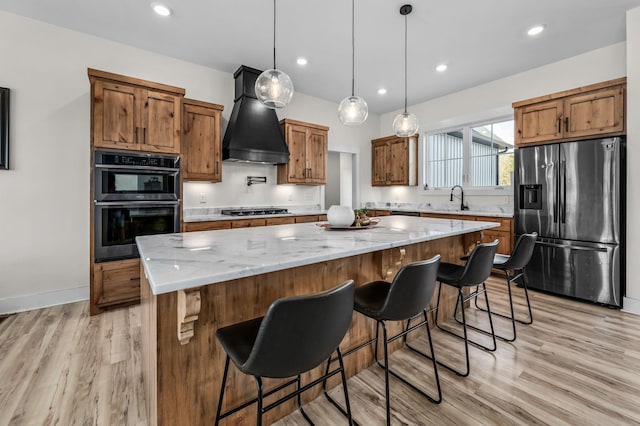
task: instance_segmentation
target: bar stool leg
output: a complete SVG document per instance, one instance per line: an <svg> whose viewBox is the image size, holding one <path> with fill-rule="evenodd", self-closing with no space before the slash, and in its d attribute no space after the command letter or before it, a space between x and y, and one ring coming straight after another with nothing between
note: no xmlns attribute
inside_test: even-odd
<svg viewBox="0 0 640 426"><path fill-rule="evenodd" d="M462 321L463 337L441 326L438 322L438 315L442 283L439 284L438 298L436 308L436 327L445 332L456 337L464 339L465 346L466 370L463 372L452 367L438 360L437 363L456 374L462 377L467 377L470 372L469 347L468 348L469 342L467 334L467 330L465 310L461 309ZM460 303L464 306L464 302L462 288L458 287L458 298L456 306Z"/></svg>
<svg viewBox="0 0 640 426"><path fill-rule="evenodd" d="M339 348L337 348L338 359L341 371L342 384L347 410L347 414L349 425L353 426L354 424L351 411L347 385L347 380L343 362L342 354Z"/></svg>
<svg viewBox="0 0 640 426"><path fill-rule="evenodd" d="M388 358L387 335L387 330L384 321L377 321L382 326L383 332L384 355L384 359L385 381L386 403L386 422L387 426L391 426L390 415L390 386L389 379Z"/></svg>
<svg viewBox="0 0 640 426"><path fill-rule="evenodd" d="M527 282L527 280L524 273L524 269L520 269L520 275L522 278L522 282L528 309L529 317L529 321L515 320L523 324L527 325L532 324L533 320L532 311L528 293Z"/></svg>
<svg viewBox="0 0 640 426"><path fill-rule="evenodd" d="M301 375L298 375L296 380L297 384L297 392L298 390L297 399L298 409L300 413L307 422L311 425L313 425L313 423L304 410L302 406L301 399L301 395L300 391L301 385Z"/></svg>
<svg viewBox="0 0 640 426"><path fill-rule="evenodd" d="M227 354L226 358L223 376L220 394L217 410L215 422L215 426L218 426L220 419L220 417L225 389L229 366L230 358Z"/></svg>
<svg viewBox="0 0 640 426"><path fill-rule="evenodd" d="M256 424L257 426L261 426L262 425L263 403L263 391L262 380L259 376L255 376L255 381L256 379L258 393L257 402L257 415Z"/></svg>

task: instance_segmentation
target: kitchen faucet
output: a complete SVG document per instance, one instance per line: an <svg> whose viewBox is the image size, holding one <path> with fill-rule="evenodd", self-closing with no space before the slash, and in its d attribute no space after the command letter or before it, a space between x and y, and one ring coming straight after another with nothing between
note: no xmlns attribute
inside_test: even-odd
<svg viewBox="0 0 640 426"><path fill-rule="evenodd" d="M464 203L464 192L462 186L458 185L456 185L451 188L450 199L450 201L453 201L454 194L454 190L459 187L461 194L461 196L459 197L461 201L460 210L468 210L468 208Z"/></svg>

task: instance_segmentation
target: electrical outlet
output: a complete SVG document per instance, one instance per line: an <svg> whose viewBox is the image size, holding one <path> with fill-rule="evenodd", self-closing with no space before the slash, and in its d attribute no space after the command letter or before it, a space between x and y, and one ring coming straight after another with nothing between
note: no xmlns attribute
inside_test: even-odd
<svg viewBox="0 0 640 426"><path fill-rule="evenodd" d="M509 203L509 197L506 197L506 195L503 199L503 204L505 204L505 205Z"/></svg>
<svg viewBox="0 0 640 426"><path fill-rule="evenodd" d="M206 199L206 194L204 193L200 193L200 203L205 204L207 200Z"/></svg>

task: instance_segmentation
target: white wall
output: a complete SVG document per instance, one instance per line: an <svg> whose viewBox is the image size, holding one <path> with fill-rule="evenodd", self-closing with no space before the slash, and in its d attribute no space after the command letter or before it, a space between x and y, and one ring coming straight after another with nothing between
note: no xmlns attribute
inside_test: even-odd
<svg viewBox="0 0 640 426"><path fill-rule="evenodd" d="M640 224L632 212L640 212L640 193L637 188L640 183L640 169L632 166L637 164L640 159L640 121L636 118L640 117L640 7L627 12L627 130L627 162L628 166L627 205L627 242L628 246L627 257L627 288L624 303L625 309L640 314L640 264L636 261L640 256Z"/></svg>
<svg viewBox="0 0 640 426"><path fill-rule="evenodd" d="M620 43L534 69L426 102L411 106L407 109L418 116L421 133L433 130L505 116L512 116L511 104L517 101L620 77L627 75L625 43ZM408 188L400 187L382 188L362 187L362 200L368 201L449 203L449 192L439 195L433 191L423 191L422 175L418 187ZM492 197L486 193L482 195L465 194L465 199L473 205L501 205L512 206L512 195L506 196L501 193ZM399 110L380 116L380 135L392 135L392 123ZM368 153L362 164L370 164L370 151ZM421 161L422 150L419 155Z"/></svg>
<svg viewBox="0 0 640 426"><path fill-rule="evenodd" d="M233 93L233 76L229 74L0 11L0 55L2 59L0 86L11 88L11 170L0 173L0 314L88 297L89 269L89 203L90 153L89 140L90 110L88 67L186 88L187 97L225 105L223 116L225 124L232 109ZM243 180L247 174L268 176L275 182L275 167L238 165L223 163L223 184L200 185L221 188L211 192L208 202L259 204L291 199L319 203L319 188L256 186L249 192ZM356 152L379 131L379 117L372 115L364 127L348 129L337 121L337 105L297 93L291 105L282 112L283 116L330 126L329 149ZM196 187L196 196L185 201L198 207L201 189Z"/></svg>

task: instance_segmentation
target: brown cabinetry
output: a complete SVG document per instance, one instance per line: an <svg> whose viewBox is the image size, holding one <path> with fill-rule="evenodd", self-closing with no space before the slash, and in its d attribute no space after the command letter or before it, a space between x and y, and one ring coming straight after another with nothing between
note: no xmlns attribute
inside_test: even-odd
<svg viewBox="0 0 640 426"><path fill-rule="evenodd" d="M181 102L184 95L184 89L119 75L96 70L89 69L88 72L91 83L91 139L93 147L175 154L180 154L181 122Z"/></svg>
<svg viewBox="0 0 640 426"><path fill-rule="evenodd" d="M502 218L486 216L458 215L454 214L434 213L421 213L421 217L437 218L455 220L466 220L488 222L499 222L501 226L482 231L482 237L481 242L491 242L497 239L499 240L497 251L497 253L502 254L509 255L512 250L514 242L513 225L513 219L509 218Z"/></svg>
<svg viewBox="0 0 640 426"><path fill-rule="evenodd" d="M515 118L515 139L516 147L558 141L573 140L590 137L621 134L625 132L625 102L626 78L622 78L519 102L513 103Z"/></svg>
<svg viewBox="0 0 640 426"><path fill-rule="evenodd" d="M221 168L221 114L224 106L188 99L183 99L183 137L181 142L182 164L182 175L184 180L197 181L220 182L222 174Z"/></svg>
<svg viewBox="0 0 640 426"><path fill-rule="evenodd" d="M127 260L99 263L95 264L93 269L92 308L92 314L98 313L102 309L115 305L120 305L139 302L140 293L140 259L127 259Z"/></svg>
<svg viewBox="0 0 640 426"><path fill-rule="evenodd" d="M231 220L222 220L220 221L214 221L192 222L187 222L183 223L182 228L182 232L203 231L225 229L231 229Z"/></svg>
<svg viewBox="0 0 640 426"><path fill-rule="evenodd" d="M280 121L282 130L290 152L289 163L278 165L277 178L277 184L297 184L320 185L326 183L326 179L328 144L328 127L287 119Z"/></svg>
<svg viewBox="0 0 640 426"><path fill-rule="evenodd" d="M417 185L417 146L416 137L404 138L393 136L383 138L372 140L372 168L371 172L372 180L372 186L380 186L403 185L408 186Z"/></svg>

